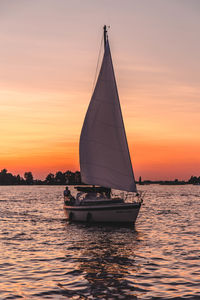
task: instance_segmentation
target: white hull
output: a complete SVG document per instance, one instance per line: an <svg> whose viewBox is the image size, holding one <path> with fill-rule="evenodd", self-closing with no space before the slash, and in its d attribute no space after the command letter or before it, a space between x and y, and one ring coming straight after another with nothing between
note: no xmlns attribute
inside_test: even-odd
<svg viewBox="0 0 200 300"><path fill-rule="evenodd" d="M87 222L103 222L126 223L135 223L141 204L139 203L123 203L119 204L100 205L84 206L68 206L64 204L64 210L68 220L72 221Z"/></svg>

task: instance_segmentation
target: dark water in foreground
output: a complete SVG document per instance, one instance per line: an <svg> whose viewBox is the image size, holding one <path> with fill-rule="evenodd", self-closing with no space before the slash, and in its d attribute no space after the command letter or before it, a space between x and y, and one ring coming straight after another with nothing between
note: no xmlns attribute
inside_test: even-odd
<svg viewBox="0 0 200 300"><path fill-rule="evenodd" d="M62 195L63 187L27 187L0 187L0 244L1 248L0 257L0 299L125 299L200 299L200 186L155 186L143 186L142 190L147 190L145 203L140 212L135 229L130 227L97 226L88 226L81 224L69 224L65 221L62 206Z"/></svg>

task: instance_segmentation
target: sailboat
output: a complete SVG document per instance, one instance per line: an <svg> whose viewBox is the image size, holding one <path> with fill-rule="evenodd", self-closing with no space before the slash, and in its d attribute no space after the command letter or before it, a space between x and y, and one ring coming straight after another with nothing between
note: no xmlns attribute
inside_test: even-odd
<svg viewBox="0 0 200 300"><path fill-rule="evenodd" d="M67 217L70 221L99 222L135 223L137 217L142 203L142 198L137 189L132 166L125 130L114 72L106 26L104 26L104 54L100 70L93 93L85 118L81 132L79 146L80 166L82 182L88 186L80 186L76 187L77 191L76 197L73 197L68 189L64 195L64 207ZM118 194L114 195L112 190L118 190Z"/></svg>

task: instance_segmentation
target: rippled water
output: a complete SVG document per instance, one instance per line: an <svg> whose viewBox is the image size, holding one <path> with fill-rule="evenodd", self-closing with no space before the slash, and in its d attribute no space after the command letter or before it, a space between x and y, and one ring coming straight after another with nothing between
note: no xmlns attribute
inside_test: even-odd
<svg viewBox="0 0 200 300"><path fill-rule="evenodd" d="M103 225L89 226L82 224L68 224L65 220L63 211L62 186L42 186L0 187L0 242L1 246L0 261L0 299L16 299L20 298L29 299L200 299L200 186L167 186L152 185L140 187L146 191L145 201L140 213L135 228Z"/></svg>

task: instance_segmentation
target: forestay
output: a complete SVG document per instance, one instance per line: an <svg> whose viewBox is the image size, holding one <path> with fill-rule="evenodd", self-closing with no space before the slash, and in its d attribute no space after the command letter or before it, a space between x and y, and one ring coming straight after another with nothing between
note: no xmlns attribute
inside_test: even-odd
<svg viewBox="0 0 200 300"><path fill-rule="evenodd" d="M107 39L103 60L98 78L88 109L84 122L80 138L80 143L79 147L80 155L80 165L82 180L85 183L94 185L98 185L106 187L133 192L137 192L132 166L123 121L118 94L113 67L109 44Z"/></svg>

